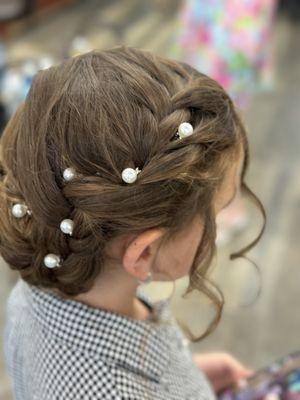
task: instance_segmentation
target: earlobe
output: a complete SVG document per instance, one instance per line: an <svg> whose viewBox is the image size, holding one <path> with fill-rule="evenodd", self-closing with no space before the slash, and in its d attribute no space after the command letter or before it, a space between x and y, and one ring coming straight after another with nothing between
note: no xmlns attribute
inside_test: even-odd
<svg viewBox="0 0 300 400"><path fill-rule="evenodd" d="M137 279L142 280L146 279L147 276L152 267L157 251L158 251L160 239L163 235L163 229L149 229L140 234L133 239L127 246L124 253L123 258L123 265L126 271Z"/></svg>

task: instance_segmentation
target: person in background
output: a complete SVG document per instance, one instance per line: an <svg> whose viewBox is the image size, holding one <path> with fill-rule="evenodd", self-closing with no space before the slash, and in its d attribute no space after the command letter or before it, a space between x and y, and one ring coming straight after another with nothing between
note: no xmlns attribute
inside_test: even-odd
<svg viewBox="0 0 300 400"><path fill-rule="evenodd" d="M272 34L275 12L277 8L277 0L249 0L245 1L235 0L186 0L181 3L178 16L178 26L168 55L186 62L213 78L230 94L238 108L245 110L249 107L251 100L256 93L266 90L271 91L274 85ZM249 220L245 206L241 198L237 196L234 203L218 216L218 245L225 245L238 233L247 227Z"/></svg>

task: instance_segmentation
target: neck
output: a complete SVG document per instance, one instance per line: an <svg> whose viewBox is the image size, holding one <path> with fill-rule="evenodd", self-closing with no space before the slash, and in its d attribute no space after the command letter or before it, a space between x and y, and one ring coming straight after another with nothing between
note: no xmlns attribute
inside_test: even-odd
<svg viewBox="0 0 300 400"><path fill-rule="evenodd" d="M83 303L95 308L106 310L137 320L144 320L149 318L150 312L146 306L136 297L136 292L138 284L136 280L129 275L122 271L118 273L114 272L101 273L100 277L95 282L92 288L88 292L82 293L76 296L72 297L72 299Z"/></svg>

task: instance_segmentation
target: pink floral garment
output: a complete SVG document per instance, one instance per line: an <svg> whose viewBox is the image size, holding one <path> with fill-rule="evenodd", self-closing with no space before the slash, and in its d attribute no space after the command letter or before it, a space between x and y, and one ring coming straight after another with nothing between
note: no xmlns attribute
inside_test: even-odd
<svg viewBox="0 0 300 400"><path fill-rule="evenodd" d="M277 0L184 0L179 11L178 28L175 40L170 50L170 56L187 62L218 81L231 95L239 107L245 107L253 93L258 90L272 88L272 55L271 36Z"/></svg>

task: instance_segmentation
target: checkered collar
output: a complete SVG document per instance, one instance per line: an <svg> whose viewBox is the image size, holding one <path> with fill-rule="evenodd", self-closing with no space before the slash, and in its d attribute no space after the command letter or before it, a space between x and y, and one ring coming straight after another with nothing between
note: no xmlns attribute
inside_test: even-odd
<svg viewBox="0 0 300 400"><path fill-rule="evenodd" d="M58 339L79 350L87 351L91 357L100 357L109 364L121 366L158 382L166 368L169 361L170 350L168 336L168 330L172 322L172 317L167 305L168 301L153 303L139 290L136 296L152 307L154 319L139 321L105 310L97 309L77 301L69 299L64 299L54 292L36 287L28 284L22 280L26 294L31 304L31 309L35 318L40 324L44 330Z"/></svg>

